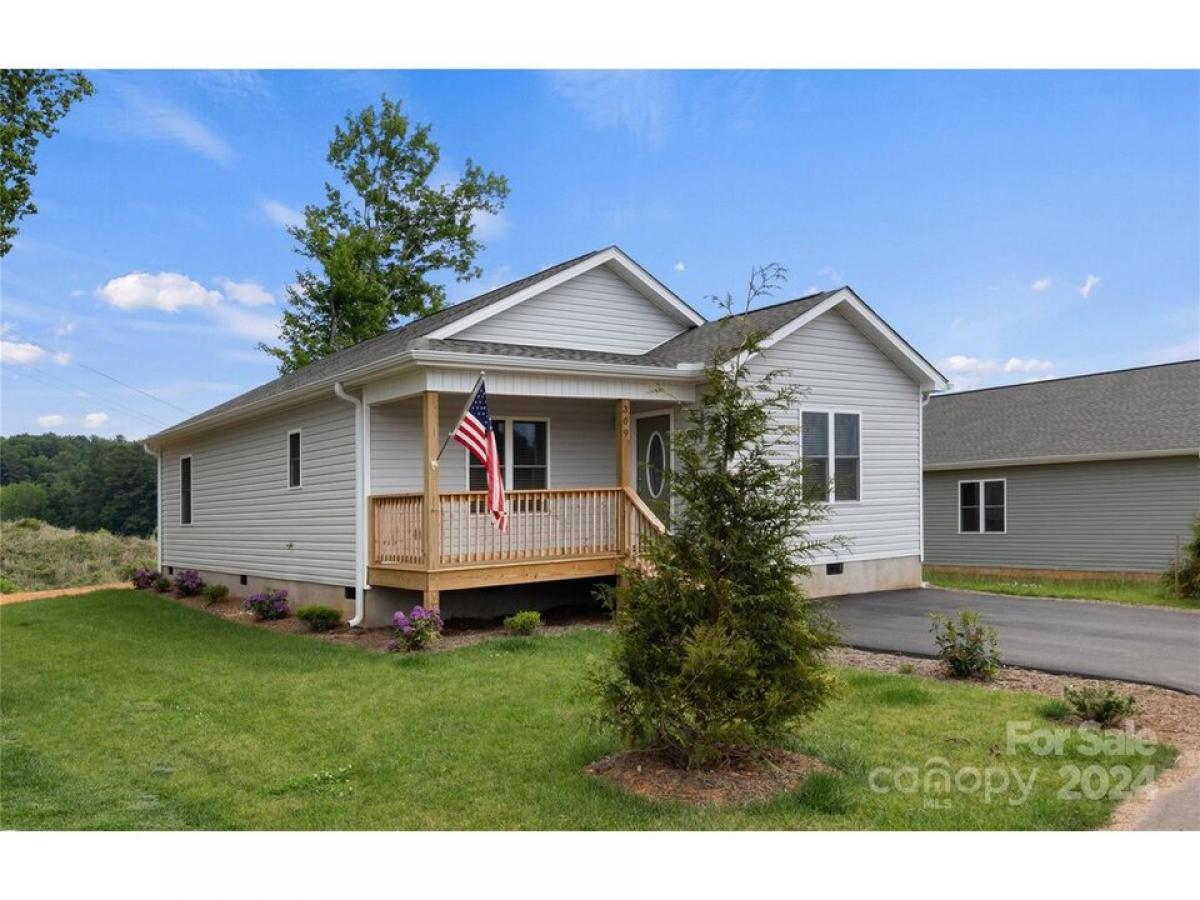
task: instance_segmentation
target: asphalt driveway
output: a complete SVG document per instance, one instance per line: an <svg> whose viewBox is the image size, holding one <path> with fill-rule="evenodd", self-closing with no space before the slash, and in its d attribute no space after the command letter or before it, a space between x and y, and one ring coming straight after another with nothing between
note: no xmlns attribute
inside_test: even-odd
<svg viewBox="0 0 1200 900"><path fill-rule="evenodd" d="M1200 613L1092 602L1024 598L933 589L911 589L835 597L829 600L829 610L842 625L844 642L855 647L934 657L937 651L929 630L931 613L954 614L967 607L979 612L983 620L997 629L1002 662L1050 672L1117 679L1152 684L1200 694Z"/></svg>

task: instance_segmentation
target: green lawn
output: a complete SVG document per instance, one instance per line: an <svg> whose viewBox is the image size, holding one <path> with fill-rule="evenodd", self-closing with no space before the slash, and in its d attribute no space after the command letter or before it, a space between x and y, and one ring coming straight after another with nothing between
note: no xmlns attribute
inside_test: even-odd
<svg viewBox="0 0 1200 900"><path fill-rule="evenodd" d="M1070 579L1045 576L1023 575L1018 577L965 574L941 571L935 567L926 567L924 577L931 584L937 587L1021 596L1095 600L1186 609L1200 609L1200 601L1177 597L1159 582L1134 580L1117 576L1082 579Z"/></svg>
<svg viewBox="0 0 1200 900"><path fill-rule="evenodd" d="M613 749L613 742L587 728L588 702L577 694L581 673L610 637L587 630L561 637L501 638L451 652L397 657L244 627L140 592L111 591L0 607L0 827L7 829L722 829L966 828L1073 829L1097 827L1105 821L1113 801L1060 799L1058 768L1065 763L1089 764L1073 731L1065 756L1044 760L1026 751L998 756L1009 719L1041 724L1042 698L916 678L845 671L842 696L803 729L796 744L840 769L840 777L815 776L798 792L767 804L721 811L652 804L620 793L586 776L583 766ZM1019 806L977 794L955 795L949 808L933 808L917 794L871 792L867 775L874 766L923 766L930 757L944 757L951 766L1040 766L1032 796ZM1152 763L1167 764L1174 751L1158 747Z"/></svg>

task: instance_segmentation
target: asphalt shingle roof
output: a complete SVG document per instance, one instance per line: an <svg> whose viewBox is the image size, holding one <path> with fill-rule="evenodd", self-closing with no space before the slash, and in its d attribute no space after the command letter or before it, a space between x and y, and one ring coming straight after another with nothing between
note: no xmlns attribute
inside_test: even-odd
<svg viewBox="0 0 1200 900"><path fill-rule="evenodd" d="M1200 449L1200 360L949 394L933 397L924 411L924 464L934 465L1190 449Z"/></svg>

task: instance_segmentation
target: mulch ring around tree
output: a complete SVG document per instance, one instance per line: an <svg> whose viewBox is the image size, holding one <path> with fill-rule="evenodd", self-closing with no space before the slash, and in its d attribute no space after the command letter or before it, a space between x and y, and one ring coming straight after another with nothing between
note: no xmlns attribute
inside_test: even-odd
<svg viewBox="0 0 1200 900"><path fill-rule="evenodd" d="M813 757L779 748L770 748L755 754L746 754L713 769L683 769L675 767L663 752L652 750L626 750L615 753L588 766L586 772L625 791L654 802L677 802L695 806L727 807L757 803L797 790L812 772L833 772L828 765Z"/></svg>

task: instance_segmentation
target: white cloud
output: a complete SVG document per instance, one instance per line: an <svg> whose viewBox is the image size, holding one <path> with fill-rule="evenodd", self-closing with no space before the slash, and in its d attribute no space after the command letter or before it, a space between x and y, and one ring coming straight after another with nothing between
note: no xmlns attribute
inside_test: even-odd
<svg viewBox="0 0 1200 900"><path fill-rule="evenodd" d="M837 285L844 284L844 279L842 273L832 266L827 265L819 269L817 274L829 280L831 284Z"/></svg>
<svg viewBox="0 0 1200 900"><path fill-rule="evenodd" d="M1078 291L1085 299L1089 297L1094 288L1100 284L1101 278L1092 274L1088 274L1083 284Z"/></svg>
<svg viewBox="0 0 1200 900"><path fill-rule="evenodd" d="M55 337L63 337L72 333L76 327L75 323L64 318L60 318L58 325L54 326L53 333ZM77 295L81 296L87 292L79 291ZM72 296L77 296L76 292L72 290Z"/></svg>
<svg viewBox="0 0 1200 900"><path fill-rule="evenodd" d="M686 264L682 261L677 261L673 267L674 271L679 272L684 272L686 269Z"/></svg>
<svg viewBox="0 0 1200 900"><path fill-rule="evenodd" d="M46 350L39 345L27 342L0 340L0 362L14 364L31 365L46 357Z"/></svg>
<svg viewBox="0 0 1200 900"><path fill-rule="evenodd" d="M269 305L274 303L274 297L259 284L252 281L237 282L226 278L218 278L217 281L227 297L236 302L249 306Z"/></svg>
<svg viewBox="0 0 1200 900"><path fill-rule="evenodd" d="M2 321L4 322L0 322L0 335L8 335L13 331L13 327L11 323L6 321Z"/></svg>
<svg viewBox="0 0 1200 900"><path fill-rule="evenodd" d="M631 132L637 140L653 143L661 141L670 127L674 102L674 86L670 73L646 70L593 71L573 70L550 73L552 90L596 128L622 128Z"/></svg>
<svg viewBox="0 0 1200 900"><path fill-rule="evenodd" d="M279 321L278 317L259 315L230 305L219 305L211 310L213 316L225 329L237 335L268 343L276 342L279 338Z"/></svg>
<svg viewBox="0 0 1200 900"><path fill-rule="evenodd" d="M117 84L114 94L121 102L116 109L107 110L109 118L107 125L119 135L148 140L158 140L170 142L217 162L228 163L234 155L231 147L205 124L188 112L164 99L144 92L126 82Z"/></svg>
<svg viewBox="0 0 1200 900"><path fill-rule="evenodd" d="M472 223L474 227L474 236L483 241L496 240L506 235L511 227L511 220L502 212L493 214L485 211L477 210L472 215Z"/></svg>
<svg viewBox="0 0 1200 900"><path fill-rule="evenodd" d="M1006 360L979 358L960 354L951 356L939 361L938 367L949 375L957 388L970 388L978 386L986 380L993 380L998 376L1025 374L1044 377L1055 368L1052 361L1035 358L1010 357Z"/></svg>
<svg viewBox="0 0 1200 900"><path fill-rule="evenodd" d="M64 416L57 414L48 414L37 417L36 421L39 426L43 428L55 428L63 425L66 421Z"/></svg>
<svg viewBox="0 0 1200 900"><path fill-rule="evenodd" d="M54 361L61 366L65 366L69 364L71 360L71 354L64 351L56 351L54 354Z"/></svg>
<svg viewBox="0 0 1200 900"><path fill-rule="evenodd" d="M304 218L302 213L279 201L271 199L266 199L260 202L260 210L274 223L284 228L303 226Z"/></svg>
<svg viewBox="0 0 1200 900"><path fill-rule="evenodd" d="M218 95L240 100L252 100L271 96L270 88L266 80L260 73L250 70L203 70L194 73L197 80L201 85Z"/></svg>
<svg viewBox="0 0 1200 900"><path fill-rule="evenodd" d="M98 429L104 426L109 420L109 416L103 412L92 412L85 415L83 419L83 426L90 430Z"/></svg>
<svg viewBox="0 0 1200 900"><path fill-rule="evenodd" d="M172 312L188 307L214 306L222 299L219 293L206 288L181 273L161 272L156 275L144 272L134 272L112 279L95 293L112 305L124 310L155 309Z"/></svg>
<svg viewBox="0 0 1200 900"><path fill-rule="evenodd" d="M1200 358L1200 338L1193 337L1157 348L1147 358L1147 364L1156 364L1195 359Z"/></svg>
<svg viewBox="0 0 1200 900"><path fill-rule="evenodd" d="M1043 292L1051 286L1052 282L1051 277L1044 276L1036 279L1031 286L1031 291L1038 293Z"/></svg>

